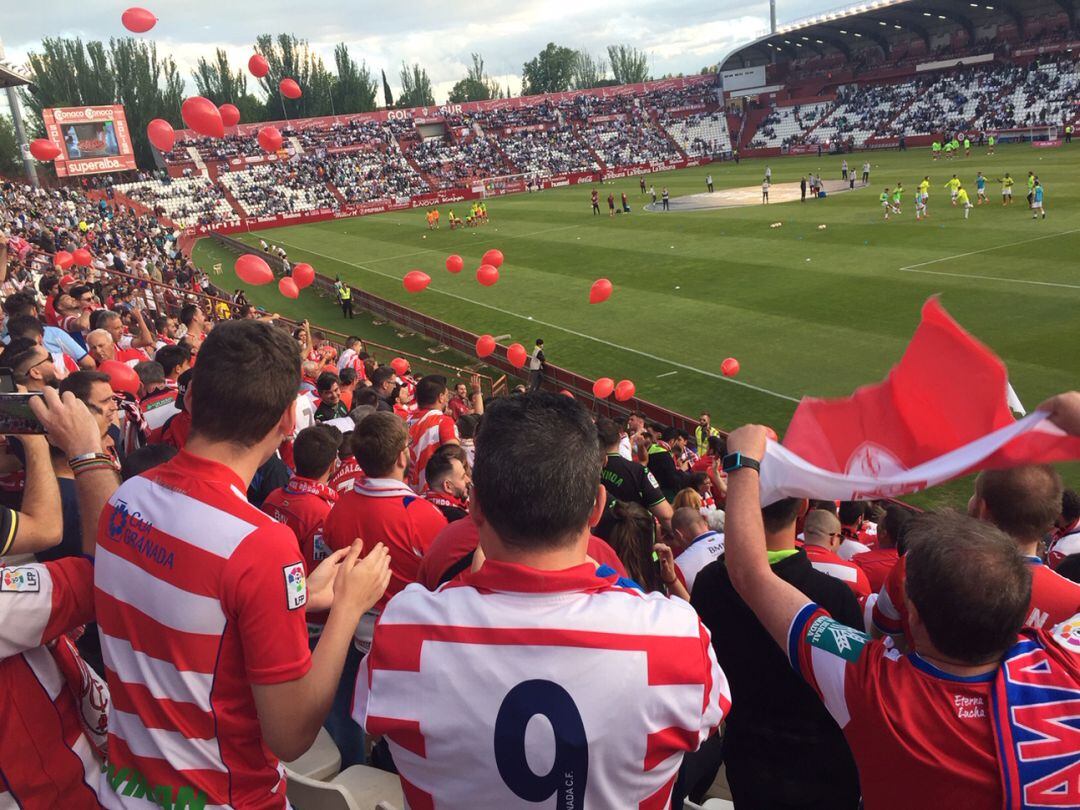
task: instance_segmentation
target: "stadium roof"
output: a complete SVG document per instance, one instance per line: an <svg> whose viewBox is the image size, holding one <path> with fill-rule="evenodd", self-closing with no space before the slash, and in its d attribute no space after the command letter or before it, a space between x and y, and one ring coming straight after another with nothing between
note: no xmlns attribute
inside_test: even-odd
<svg viewBox="0 0 1080 810"><path fill-rule="evenodd" d="M778 26L775 34L768 34L734 50L721 63L722 71L815 56L826 56L841 53L848 59L865 48L879 48L887 54L893 43L909 40L913 34L924 40L928 48L934 36L960 27L967 31L970 41L976 41L978 28L989 23L1012 23L1022 32L1027 21L1066 13L1075 26L1079 14L1075 0L906 0L870 0Z"/></svg>
<svg viewBox="0 0 1080 810"><path fill-rule="evenodd" d="M30 79L21 73L21 71L6 63L0 61L0 88L16 87L30 84Z"/></svg>

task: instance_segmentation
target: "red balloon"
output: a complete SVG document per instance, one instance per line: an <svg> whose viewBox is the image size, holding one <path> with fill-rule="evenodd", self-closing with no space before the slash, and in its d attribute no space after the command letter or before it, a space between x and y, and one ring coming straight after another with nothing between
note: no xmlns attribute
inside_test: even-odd
<svg viewBox="0 0 1080 810"><path fill-rule="evenodd" d="M140 382L139 377L131 366L116 360L109 360L102 363L97 370L109 376L109 383L115 393L127 393L137 397Z"/></svg>
<svg viewBox="0 0 1080 810"><path fill-rule="evenodd" d="M147 126L147 135L152 145L161 152L165 153L171 151L175 142L175 132L173 127L166 121L162 119L152 119Z"/></svg>
<svg viewBox="0 0 1080 810"><path fill-rule="evenodd" d="M603 377L596 380L593 385L592 390L595 397L599 399L606 399L613 392L615 385L614 381L610 378Z"/></svg>
<svg viewBox="0 0 1080 810"><path fill-rule="evenodd" d="M92 262L92 255L86 248L78 248L72 254L74 263L79 266L84 267L88 267Z"/></svg>
<svg viewBox="0 0 1080 810"><path fill-rule="evenodd" d="M279 292L286 298L295 299L299 297L299 289L295 281L290 277L284 277L279 280L278 285Z"/></svg>
<svg viewBox="0 0 1080 810"><path fill-rule="evenodd" d="M281 147L283 140L281 133L275 126L264 126L258 132L258 144L266 151L272 153L277 152Z"/></svg>
<svg viewBox="0 0 1080 810"><path fill-rule="evenodd" d="M34 158L45 163L52 160L61 155L61 149L52 141L48 139L35 139L30 144L30 151Z"/></svg>
<svg viewBox="0 0 1080 810"><path fill-rule="evenodd" d="M454 254L446 258L446 269L450 272L456 274L462 271L464 264L462 257L459 255Z"/></svg>
<svg viewBox="0 0 1080 810"><path fill-rule="evenodd" d="M306 263L299 263L293 266L292 273L292 278L299 289L304 289L312 284L315 276L315 272L312 266Z"/></svg>
<svg viewBox="0 0 1080 810"><path fill-rule="evenodd" d="M561 389L559 392L560 394L573 399L575 398L572 392L566 389Z"/></svg>
<svg viewBox="0 0 1080 810"><path fill-rule="evenodd" d="M257 53L249 57L248 66L249 71L257 78L265 77L269 71L269 65L266 59L261 55Z"/></svg>
<svg viewBox="0 0 1080 810"><path fill-rule="evenodd" d="M283 78L279 84L279 89L282 95L290 99L297 99L301 97L302 91L297 82L291 78Z"/></svg>
<svg viewBox="0 0 1080 810"><path fill-rule="evenodd" d="M261 258L253 254L244 254L237 259L234 266L236 274L243 282L255 286L264 285L273 281L274 277L269 265Z"/></svg>
<svg viewBox="0 0 1080 810"><path fill-rule="evenodd" d="M732 377L738 374L740 369L739 361L733 357L728 357L721 362L721 373L725 376Z"/></svg>
<svg viewBox="0 0 1080 810"><path fill-rule="evenodd" d="M403 285L406 290L411 293L417 293L422 291L430 284L431 280L429 275L419 270L412 270L403 277Z"/></svg>
<svg viewBox="0 0 1080 810"><path fill-rule="evenodd" d="M595 281L591 286L589 300L590 304L596 304L606 301L611 295L613 288L612 284L607 278L602 278Z"/></svg>
<svg viewBox="0 0 1080 810"><path fill-rule="evenodd" d="M621 380L615 387L615 398L619 401L626 401L632 398L635 393L635 386L633 382L629 380Z"/></svg>
<svg viewBox="0 0 1080 810"><path fill-rule="evenodd" d="M121 18L122 24L129 30L135 33L144 33L152 29L156 23L157 19L154 14L146 9L138 7L132 7L124 11Z"/></svg>
<svg viewBox="0 0 1080 810"><path fill-rule="evenodd" d="M390 362L391 367L398 376L404 376L409 371L410 365L406 359L400 357L396 357Z"/></svg>
<svg viewBox="0 0 1080 810"><path fill-rule="evenodd" d="M224 126L229 127L235 126L239 123L241 115L239 109L234 105L230 103L220 105L219 110Z"/></svg>
<svg viewBox="0 0 1080 810"><path fill-rule="evenodd" d="M514 343L509 346L507 352L507 357L512 366L516 368L522 368L525 364L528 358L528 354L522 345L518 343Z"/></svg>
<svg viewBox="0 0 1080 810"><path fill-rule="evenodd" d="M54 255L54 265L63 271L67 269L73 264L73 258L72 254L66 251L57 251Z"/></svg>
<svg viewBox="0 0 1080 810"><path fill-rule="evenodd" d="M499 273L498 269L491 265L487 264L482 264L476 272L477 281L484 286L493 286L499 279Z"/></svg>
<svg viewBox="0 0 1080 810"><path fill-rule="evenodd" d="M220 112L212 102L200 96L186 98L182 104L181 113L183 120L188 127L198 133L209 137L220 138L224 136L224 126Z"/></svg>
<svg viewBox="0 0 1080 810"><path fill-rule="evenodd" d="M482 256L482 264L486 264L498 268L502 265L504 258L502 252L496 249L490 249Z"/></svg>
<svg viewBox="0 0 1080 810"><path fill-rule="evenodd" d="M778 436L774 429L766 425L766 433L767 437L773 441L779 441Z"/></svg>
<svg viewBox="0 0 1080 810"><path fill-rule="evenodd" d="M476 343L476 353L478 357L485 358L491 355L494 351L496 347L496 343L494 339L491 335L486 334L480 336Z"/></svg>

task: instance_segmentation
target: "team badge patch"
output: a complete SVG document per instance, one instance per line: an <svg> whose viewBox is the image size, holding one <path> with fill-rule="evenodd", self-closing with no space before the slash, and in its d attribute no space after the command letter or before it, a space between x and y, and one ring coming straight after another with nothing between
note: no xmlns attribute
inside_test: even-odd
<svg viewBox="0 0 1080 810"><path fill-rule="evenodd" d="M1058 625L1051 631L1053 640L1064 648L1075 653L1080 653L1080 613L1070 619Z"/></svg>
<svg viewBox="0 0 1080 810"><path fill-rule="evenodd" d="M307 601L306 579L302 562L297 562L283 567L283 573L285 581L287 601L287 609L294 610L303 607Z"/></svg>
<svg viewBox="0 0 1080 810"><path fill-rule="evenodd" d="M40 592L40 576L37 570L27 567L14 567L12 568L4 568L0 574L0 592Z"/></svg>
<svg viewBox="0 0 1080 810"><path fill-rule="evenodd" d="M807 629L805 639L810 646L816 647L853 663L858 660L866 643L870 640L866 634L842 624L827 616L819 616Z"/></svg>

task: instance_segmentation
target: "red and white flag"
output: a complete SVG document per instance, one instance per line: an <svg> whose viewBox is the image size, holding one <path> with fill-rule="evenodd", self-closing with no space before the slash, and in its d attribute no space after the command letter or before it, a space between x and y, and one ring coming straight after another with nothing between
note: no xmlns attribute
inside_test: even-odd
<svg viewBox="0 0 1080 810"><path fill-rule="evenodd" d="M1080 459L1080 438L1067 436L1038 410L1016 421L1010 411L1008 374L1000 358L951 319L935 297L925 303L920 324L899 363L881 383L859 388L850 397L828 400L806 397L799 403L781 445L770 441L761 472L761 498L764 505L786 497L853 500L895 496L924 489L977 470Z"/></svg>

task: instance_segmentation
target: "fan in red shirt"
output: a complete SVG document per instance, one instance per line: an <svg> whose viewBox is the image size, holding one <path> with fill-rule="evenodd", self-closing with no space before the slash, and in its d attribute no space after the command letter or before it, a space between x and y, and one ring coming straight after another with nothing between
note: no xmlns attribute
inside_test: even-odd
<svg viewBox="0 0 1080 810"><path fill-rule="evenodd" d="M141 313L138 309L132 309L130 320L137 333L133 335L125 333L124 324L120 314L113 312L106 312L98 315L97 326L109 332L116 347L116 359L125 363L144 361L150 359L143 349L151 350L154 346L154 338Z"/></svg>
<svg viewBox="0 0 1080 810"><path fill-rule="evenodd" d="M872 593L878 593L892 569L898 563L900 551L903 547L903 532L905 526L914 513L899 505L890 505L886 511L885 518L878 524L877 539L877 547L854 556L851 561L861 568L869 581Z"/></svg>
<svg viewBox="0 0 1080 810"><path fill-rule="evenodd" d="M818 509L808 511L804 524L804 548L813 567L819 571L844 582L851 589L862 605L871 593L869 581L859 566L840 557L836 552L843 538L839 519L830 512Z"/></svg>
<svg viewBox="0 0 1080 810"><path fill-rule="evenodd" d="M408 421L410 474L409 481L421 492L426 483L424 470L428 461L437 449L443 445L460 443L453 418L445 413L449 395L446 378L441 375L427 375L417 382L415 396L418 411Z"/></svg>
<svg viewBox="0 0 1080 810"><path fill-rule="evenodd" d="M286 485L271 492L264 501L261 509L293 530L299 542L299 548L309 575L330 552L323 539L323 525L327 515L338 498L338 493L326 484L336 466L337 453L342 441L342 434L335 427L328 425L316 425L300 431L292 445L295 473ZM310 636L315 636L325 622L325 614L312 614L307 615Z"/></svg>
<svg viewBox="0 0 1080 810"><path fill-rule="evenodd" d="M1031 592L1028 610L1025 614L1025 626L1036 629L1049 629L1080 611L1080 585L1062 577L1043 564L1038 554L1039 543L1060 513L1062 490L1061 477L1050 465L1033 465L1005 470L985 470L975 481L975 491L968 504L969 514L993 524L1011 537L1031 566ZM895 637L907 636L910 630L906 604L906 556L894 567L882 588L873 610L874 632Z"/></svg>
<svg viewBox="0 0 1080 810"><path fill-rule="evenodd" d="M391 597L416 580L420 561L441 529L446 526L447 520L434 505L419 497L403 482L408 460L408 434L403 423L393 414L378 412L365 417L352 433L351 444L356 460L368 476L357 480L352 491L343 493L325 521L324 540L332 550L348 547L358 537L367 549L381 542L388 548L391 562L391 583L376 607L379 611Z"/></svg>
<svg viewBox="0 0 1080 810"><path fill-rule="evenodd" d="M173 415L159 428L152 430L148 438L148 444L167 444L179 449L183 448L191 428L192 422L187 394L193 371L189 369L181 374L177 380L177 391L175 404L179 411Z"/></svg>

